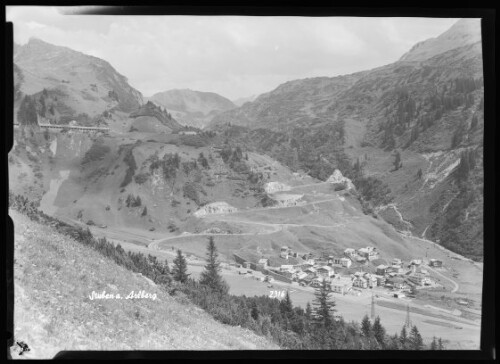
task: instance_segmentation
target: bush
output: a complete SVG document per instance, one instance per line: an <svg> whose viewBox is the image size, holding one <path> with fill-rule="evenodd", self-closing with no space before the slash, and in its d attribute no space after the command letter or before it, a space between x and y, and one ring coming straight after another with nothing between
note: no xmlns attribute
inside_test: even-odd
<svg viewBox="0 0 500 364"><path fill-rule="evenodd" d="M134 177L134 179L137 184L141 184L145 183L148 179L149 178L149 174L145 173L140 173Z"/></svg>
<svg viewBox="0 0 500 364"><path fill-rule="evenodd" d="M200 201L198 193L196 184L194 183L185 183L183 187L183 191L184 197L188 198L192 200L198 205L200 204Z"/></svg>

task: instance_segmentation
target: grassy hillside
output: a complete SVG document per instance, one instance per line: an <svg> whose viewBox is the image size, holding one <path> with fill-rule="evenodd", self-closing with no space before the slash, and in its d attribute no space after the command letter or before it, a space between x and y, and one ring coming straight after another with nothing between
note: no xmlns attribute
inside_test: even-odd
<svg viewBox="0 0 500 364"><path fill-rule="evenodd" d="M142 104L142 94L128 84L126 77L120 74L107 62L101 59L78 52L66 47L56 46L32 37L25 45L17 47L14 56L14 62L16 66L16 88L25 95L39 94L44 90L52 91L56 99L50 99L56 112L51 112L46 116L58 121L60 117L75 117L82 115L92 118L110 110L120 110L126 112L130 112Z"/></svg>
<svg viewBox="0 0 500 364"><path fill-rule="evenodd" d="M454 198L462 189L454 176L464 150L473 150L477 154L482 153L484 122L484 96L482 58L479 24L476 20L461 20L441 36L415 47L397 62L364 72L330 78L322 77L290 81L244 105L216 116L210 126L225 137L265 153L294 170L301 170L318 179L325 180L337 168L354 182L364 198L380 209L381 215L400 229L438 241L447 247L477 260L482 257L482 211L483 167L479 155L466 184L471 192L466 197ZM457 215L447 206L460 206L462 212ZM474 232L466 235L460 227L465 225ZM401 160L396 167L395 162L398 153Z"/></svg>
<svg viewBox="0 0 500 364"><path fill-rule="evenodd" d="M31 221L25 216L11 210L10 214L14 221L15 229L15 311L14 316L15 340L26 342L32 350L22 358L51 358L61 350L228 350L251 349L278 349L274 345L246 330L220 324L212 319L208 314L181 298L173 298L147 278L131 272L109 260L91 249L55 232L52 228ZM156 296L156 299L126 299L90 300L89 295L93 292L103 292L127 296L131 291L138 292L142 290Z"/></svg>

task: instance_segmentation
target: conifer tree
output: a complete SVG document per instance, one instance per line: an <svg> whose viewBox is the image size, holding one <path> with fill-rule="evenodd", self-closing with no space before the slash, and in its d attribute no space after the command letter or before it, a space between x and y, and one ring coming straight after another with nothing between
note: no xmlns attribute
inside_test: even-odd
<svg viewBox="0 0 500 364"><path fill-rule="evenodd" d="M185 258L182 254L181 250L177 250L177 255L173 262L174 264L172 271L173 277L175 280L181 283L186 283L188 278L189 274L187 274L187 263Z"/></svg>
<svg viewBox="0 0 500 364"><path fill-rule="evenodd" d="M207 286L216 291L222 294L228 294L228 286L220 274L220 264L217 259L218 255L214 240L210 235L207 247L207 264L205 267L205 271L202 272L200 279L200 284Z"/></svg>
<svg viewBox="0 0 500 364"><path fill-rule="evenodd" d="M366 337L370 337L372 333L372 326L369 318L368 315L365 315L362 320L361 325L361 330L364 336Z"/></svg>
<svg viewBox="0 0 500 364"><path fill-rule="evenodd" d="M330 292L327 281L324 279L320 287L316 289L315 296L316 297L312 304L315 306L315 322L317 325L327 329L332 328L334 321L333 315L336 310L334 308L336 304L330 297L331 292Z"/></svg>
<svg viewBox="0 0 500 364"><path fill-rule="evenodd" d="M257 321L259 317L260 314L259 313L258 307L256 302L255 299L252 303L251 312L251 317L255 320Z"/></svg>
<svg viewBox="0 0 500 364"><path fill-rule="evenodd" d="M430 350L437 350L437 341L435 336L434 336L430 346Z"/></svg>
<svg viewBox="0 0 500 364"><path fill-rule="evenodd" d="M406 329L406 326L403 326L403 327L400 334L399 339L401 347L403 350L407 348L408 344L408 337Z"/></svg>
<svg viewBox="0 0 500 364"><path fill-rule="evenodd" d="M385 345L385 337L386 333L385 328L381 325L380 318L381 317L377 316L373 324L372 329L374 336L378 343L384 347Z"/></svg>
<svg viewBox="0 0 500 364"><path fill-rule="evenodd" d="M444 350L444 345L443 345L441 337L438 339L437 350Z"/></svg>
<svg viewBox="0 0 500 364"><path fill-rule="evenodd" d="M293 309L293 305L289 294L289 291L287 290L284 298L280 302L280 310L282 315L290 319L293 315L294 313Z"/></svg>
<svg viewBox="0 0 500 364"><path fill-rule="evenodd" d="M417 326L413 326L410 332L409 340L410 342L410 346L412 350L423 350L424 345L422 337L418 330Z"/></svg>
<svg viewBox="0 0 500 364"><path fill-rule="evenodd" d="M400 346L399 338L397 334L397 333L393 335L395 336L391 336L389 340L389 343L387 347L388 350L399 350Z"/></svg>

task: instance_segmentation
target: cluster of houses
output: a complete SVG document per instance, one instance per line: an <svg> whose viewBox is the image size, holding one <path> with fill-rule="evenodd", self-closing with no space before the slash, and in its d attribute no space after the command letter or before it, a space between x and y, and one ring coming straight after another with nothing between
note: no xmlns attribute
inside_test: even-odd
<svg viewBox="0 0 500 364"><path fill-rule="evenodd" d="M348 275L339 273L352 266L353 262L361 263L379 258L379 254L374 247L367 247L356 250L352 249L346 249L341 257L331 256L316 260L312 254L300 254L293 251L287 246L283 246L280 251L280 257L287 260L291 257L300 258L298 264L283 264L278 267L269 267L269 259L263 258L256 263L244 262L243 266L267 273L266 280L280 279L289 283L296 282L303 286L320 287L326 279L333 292L344 294L354 288L363 289L377 287L384 287L396 290L409 290L411 286L428 286L434 284L421 259L414 259L408 264L404 264L400 259L396 258L388 265L382 264L378 265L374 273L359 271ZM429 265L435 267L441 267L443 262L431 258Z"/></svg>
<svg viewBox="0 0 500 364"><path fill-rule="evenodd" d="M364 263L377 259L379 259L379 254L374 247L367 247L365 248L361 248L357 250L353 249L354 248L349 248L344 251L344 255L350 259L359 263Z"/></svg>

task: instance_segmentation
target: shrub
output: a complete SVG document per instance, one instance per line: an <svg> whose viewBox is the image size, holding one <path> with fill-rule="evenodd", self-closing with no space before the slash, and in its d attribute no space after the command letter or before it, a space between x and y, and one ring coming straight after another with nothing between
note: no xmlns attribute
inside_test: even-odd
<svg viewBox="0 0 500 364"><path fill-rule="evenodd" d="M200 204L200 201L197 189L197 186L193 183L185 183L183 187L183 191L184 197L188 198L192 200L198 205Z"/></svg>
<svg viewBox="0 0 500 364"><path fill-rule="evenodd" d="M137 184L141 184L145 183L148 179L149 178L149 174L145 173L140 173L134 177L134 179Z"/></svg>

